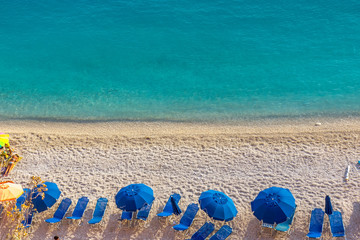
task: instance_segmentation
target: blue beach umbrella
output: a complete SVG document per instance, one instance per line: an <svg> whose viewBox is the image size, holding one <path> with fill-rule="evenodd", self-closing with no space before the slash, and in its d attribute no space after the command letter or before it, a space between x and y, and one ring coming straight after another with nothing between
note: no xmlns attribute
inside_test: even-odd
<svg viewBox="0 0 360 240"><path fill-rule="evenodd" d="M280 223L285 221L294 214L295 208L296 208L295 199L289 189L282 188L276 187L271 187L260 192L253 202L251 202L251 208L254 214L259 220L269 224Z"/></svg>
<svg viewBox="0 0 360 240"><path fill-rule="evenodd" d="M115 200L117 207L124 211L135 211L139 209L145 205L146 204L151 204L155 198L154 198L153 194L153 190L151 188L144 184L131 184L123 188L116 194L115 199Z"/></svg>
<svg viewBox="0 0 360 240"><path fill-rule="evenodd" d="M325 212L327 215L331 215L333 213L333 209L330 198L328 195L325 197Z"/></svg>
<svg viewBox="0 0 360 240"><path fill-rule="evenodd" d="M231 198L230 198L222 192L213 190L210 190L203 192L200 196L199 200L200 208L206 212L209 216L210 217L216 220L225 221L229 221L233 219L237 214L237 210Z"/></svg>
<svg viewBox="0 0 360 240"><path fill-rule="evenodd" d="M17 197L16 204L17 210L18 208L20 212L21 210L21 205L25 203L26 199L29 197L31 190L27 188L22 189L24 190L24 192L18 199Z"/></svg>
<svg viewBox="0 0 360 240"><path fill-rule="evenodd" d="M37 212L42 212L52 207L60 196L61 192L58 187L57 184L50 182L45 182L46 187L44 191L38 191L42 185L38 185L37 187L33 189L32 194L31 196L33 205ZM43 199L42 193L44 193L44 197Z"/></svg>

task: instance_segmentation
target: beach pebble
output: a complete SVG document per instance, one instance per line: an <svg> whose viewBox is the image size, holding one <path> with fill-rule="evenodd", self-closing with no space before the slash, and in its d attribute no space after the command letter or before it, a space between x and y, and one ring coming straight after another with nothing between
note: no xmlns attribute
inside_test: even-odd
<svg viewBox="0 0 360 240"><path fill-rule="evenodd" d="M323 125L319 122L316 122L315 125L316 126L320 126Z"/></svg>

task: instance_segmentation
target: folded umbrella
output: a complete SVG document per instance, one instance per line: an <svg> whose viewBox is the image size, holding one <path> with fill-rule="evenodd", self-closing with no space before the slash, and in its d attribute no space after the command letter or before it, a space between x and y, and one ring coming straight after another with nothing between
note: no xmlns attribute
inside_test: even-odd
<svg viewBox="0 0 360 240"><path fill-rule="evenodd" d="M329 215L331 215L333 212L333 210L330 197L327 195L325 198L325 213Z"/></svg>
<svg viewBox="0 0 360 240"><path fill-rule="evenodd" d="M175 198L172 196L170 196L171 205L173 210L173 213L176 215L180 215L182 211L181 210L180 208L176 202Z"/></svg>

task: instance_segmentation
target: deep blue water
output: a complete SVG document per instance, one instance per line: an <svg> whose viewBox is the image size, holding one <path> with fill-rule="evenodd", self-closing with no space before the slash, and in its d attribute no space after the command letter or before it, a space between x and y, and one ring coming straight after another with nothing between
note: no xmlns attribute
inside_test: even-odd
<svg viewBox="0 0 360 240"><path fill-rule="evenodd" d="M120 0L116 1L92 0L2 0L0 4L0 119L6 118L84 120L225 120L265 117L329 116L360 115L360 2L348 0L305 1L297 0L270 1L262 0Z"/></svg>

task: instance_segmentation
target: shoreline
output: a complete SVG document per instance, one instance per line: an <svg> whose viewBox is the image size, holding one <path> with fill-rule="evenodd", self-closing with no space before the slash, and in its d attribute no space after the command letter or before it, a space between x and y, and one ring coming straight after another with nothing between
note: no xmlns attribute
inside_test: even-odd
<svg viewBox="0 0 360 240"><path fill-rule="evenodd" d="M191 122L141 121L81 122L44 121L30 120L0 120L0 130L9 133L26 133L30 132L39 133L71 134L102 135L108 134L113 135L117 134L124 135L147 135L151 134L155 135L192 134L232 134L236 133L243 134L255 134L297 132L352 131L356 131L360 130L360 117L344 117L342 118L306 118L290 119L286 118L276 119L246 120L215 122ZM322 123L318 127L316 123Z"/></svg>

